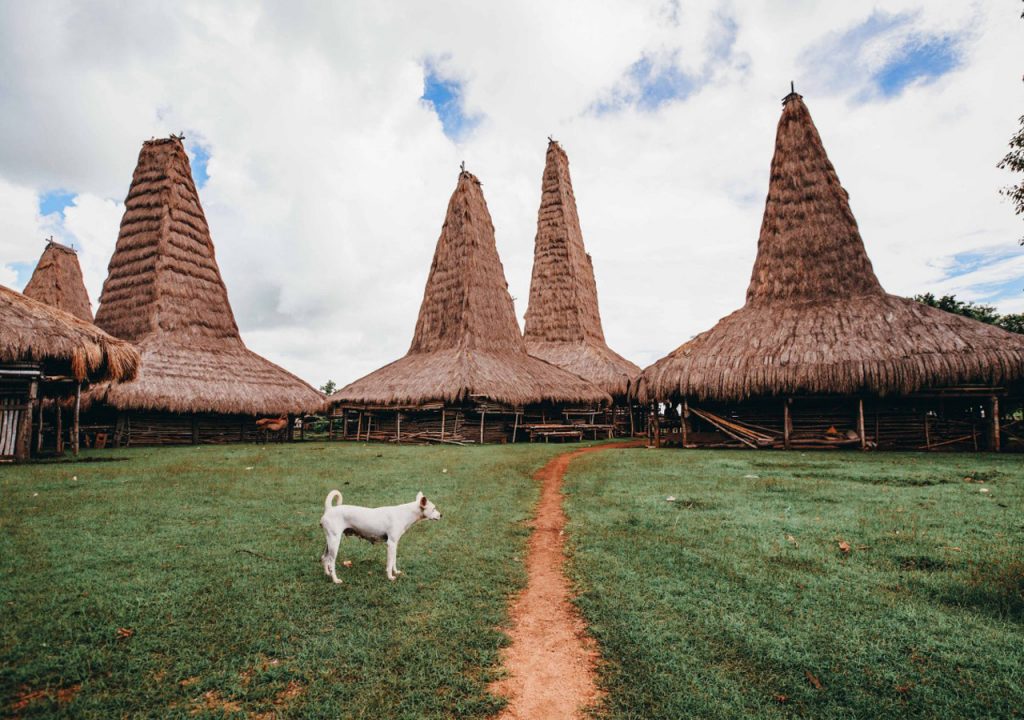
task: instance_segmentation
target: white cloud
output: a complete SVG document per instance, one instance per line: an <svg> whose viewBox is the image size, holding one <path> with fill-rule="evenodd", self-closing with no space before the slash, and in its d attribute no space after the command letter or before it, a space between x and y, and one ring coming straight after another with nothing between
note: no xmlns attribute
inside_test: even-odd
<svg viewBox="0 0 1024 720"><path fill-rule="evenodd" d="M236 316L248 345L313 382L347 382L403 354L408 347L429 264L461 159L482 178L518 316L525 314L546 135L552 134L568 148L586 241L595 263L606 333L613 348L642 364L649 363L742 304L756 245L780 99L792 80L816 77L804 95L847 190L877 272L889 291L908 294L944 288L953 255L1014 243L1020 224L995 191L1010 178L994 168L1021 112L1019 76L1024 59L1019 13L995 1L963 4L892 0L878 5L885 13L910 17L900 32L961 36L962 64L956 71L883 101L861 102L862 81L807 66L807 50L866 21L875 9L854 3L591 2L410 4L393 2L307 6L281 2L216 3L177 2L0 4L0 132L0 267L36 260L49 219L38 217L38 194L59 187L77 194L56 231L78 245L94 305L115 239L123 200L142 139L184 130L209 149L208 182L200 193ZM680 72L709 78L682 102L599 115L589 111L644 57L672 57ZM482 118L471 134L454 144L427 102L422 102L424 62L441 58L446 73L461 80L465 112ZM721 39L728 20L735 22L735 42L724 56ZM872 59L849 76L868 77ZM886 57L887 45L865 58Z"/></svg>

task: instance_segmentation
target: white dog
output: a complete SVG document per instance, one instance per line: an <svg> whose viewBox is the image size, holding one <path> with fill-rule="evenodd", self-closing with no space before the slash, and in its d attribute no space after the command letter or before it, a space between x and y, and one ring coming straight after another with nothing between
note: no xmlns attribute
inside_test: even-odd
<svg viewBox="0 0 1024 720"><path fill-rule="evenodd" d="M326 547L321 559L324 572L336 583L343 582L336 576L335 567L340 541L344 535L355 535L373 543L387 541L387 559L386 572L389 579L394 581L400 572L397 568L397 547L402 535L419 520L440 520L442 515L433 504L419 491L415 501L401 505L371 508L341 504L342 496L338 490L332 490L325 499L324 512L320 522L326 536ZM337 497L338 505L332 504Z"/></svg>

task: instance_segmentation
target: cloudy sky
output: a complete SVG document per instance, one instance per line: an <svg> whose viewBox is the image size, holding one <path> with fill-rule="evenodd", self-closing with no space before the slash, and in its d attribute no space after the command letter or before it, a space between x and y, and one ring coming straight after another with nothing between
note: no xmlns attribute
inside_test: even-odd
<svg viewBox="0 0 1024 720"><path fill-rule="evenodd" d="M792 79L803 94L846 189L879 278L888 291L906 295L928 291L994 304L1003 312L1024 312L1024 224L997 192L1013 178L995 168L1024 109L1024 31L1020 3L910 0L840 3L825 0L706 2L681 0L445 2L64 2L0 0L0 284L22 289L49 234L78 248L95 311L141 141L183 131L229 295L246 344L317 385L330 378L342 384L404 354L408 347L434 247L461 160L483 181L519 322L525 313L547 135L555 136L568 151L586 244L594 262L606 335L611 346L643 367L742 304L755 251L780 105Z"/></svg>

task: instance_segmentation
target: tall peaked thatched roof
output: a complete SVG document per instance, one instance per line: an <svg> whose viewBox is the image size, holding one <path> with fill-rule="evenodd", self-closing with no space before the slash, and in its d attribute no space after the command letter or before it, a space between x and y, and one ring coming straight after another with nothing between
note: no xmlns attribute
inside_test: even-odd
<svg viewBox="0 0 1024 720"><path fill-rule="evenodd" d="M175 137L144 142L125 204L119 236L100 299L95 324L114 335L135 342L142 350L142 368L135 382L96 389L95 398L122 409L253 414L272 414L319 409L323 396L294 375L248 350L241 340L215 256L210 233L181 140Z"/></svg>
<svg viewBox="0 0 1024 720"><path fill-rule="evenodd" d="M23 291L24 295L70 313L87 322L93 322L91 306L76 252L71 248L56 242L51 239L44 250L30 279Z"/></svg>
<svg viewBox="0 0 1024 720"><path fill-rule="evenodd" d="M584 377L614 396L624 396L641 369L611 350L605 341L599 310L596 284L591 258L585 249L570 174L567 154L557 141L551 140L548 145L536 234L529 304L525 318L525 341L530 354Z"/></svg>
<svg viewBox="0 0 1024 720"><path fill-rule="evenodd" d="M738 400L755 395L811 393L908 393L924 388L980 383L999 385L1024 378L1024 337L883 292L873 271L848 202L802 97L793 92L785 98L771 168L769 188L756 258L745 306L645 370L638 381L637 396L642 402L686 396L702 399Z"/></svg>
<svg viewBox="0 0 1024 720"><path fill-rule="evenodd" d="M478 178L463 170L451 198L426 285L412 344L404 357L344 387L329 398L330 402L406 406L442 401L454 403L477 397L518 406L545 401L566 402L603 402L611 400L604 392L577 376L528 355L515 316L496 245L493 226Z"/></svg>
<svg viewBox="0 0 1024 720"><path fill-rule="evenodd" d="M135 376L140 360L138 351L129 343L110 336L93 325L68 313L0 285L0 362L15 363L21 362L46 363L48 372L67 372L78 381L128 380Z"/></svg>

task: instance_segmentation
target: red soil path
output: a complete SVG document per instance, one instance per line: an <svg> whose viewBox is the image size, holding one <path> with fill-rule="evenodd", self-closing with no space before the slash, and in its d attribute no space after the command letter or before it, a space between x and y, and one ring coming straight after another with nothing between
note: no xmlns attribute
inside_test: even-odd
<svg viewBox="0 0 1024 720"><path fill-rule="evenodd" d="M499 720L557 720L583 717L583 710L599 699L594 670L598 655L595 645L585 632L585 625L570 601L570 587L564 573L564 547L563 532L566 520L563 510L561 487L564 474L570 462L582 454L616 448L634 447L644 443L633 442L594 446L559 455L538 471L534 478L543 484L527 558L528 585L512 606L511 646L503 653L504 665L509 675L493 685L491 691L508 698L509 704L499 716Z"/></svg>

